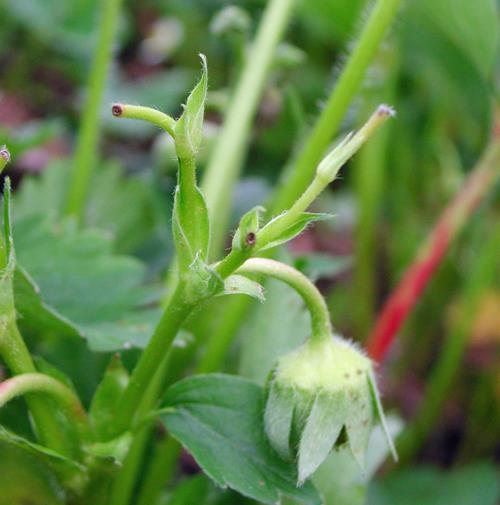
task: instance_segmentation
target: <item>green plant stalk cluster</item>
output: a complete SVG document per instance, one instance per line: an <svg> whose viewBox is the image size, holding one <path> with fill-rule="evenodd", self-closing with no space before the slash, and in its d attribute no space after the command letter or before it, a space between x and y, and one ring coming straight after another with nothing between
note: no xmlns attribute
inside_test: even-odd
<svg viewBox="0 0 500 505"><path fill-rule="evenodd" d="M388 106L380 106L363 127L355 135L350 135L318 165L316 177L303 194L289 210L277 217L256 233L251 245L244 249L233 249L225 258L213 267L215 274L224 280L238 269L248 258L264 248L287 230L303 213L326 186L333 180L344 163L357 152L364 143L394 112ZM124 393L116 418L116 429L117 435L131 426L142 399L142 395L157 372L179 329L185 319L199 303L199 299L191 300L186 294L187 287L181 277L174 293L169 300L161 319L148 345L141 356L132 375L128 386Z"/></svg>
<svg viewBox="0 0 500 505"><path fill-rule="evenodd" d="M361 85L367 69L372 62L378 48L396 16L401 0L378 0L356 43L355 47L335 86L329 96L326 105L321 112L297 157L291 161L285 171L280 185L270 201L269 209L272 216L278 214L291 205L301 194L311 181L315 167L340 127L341 122ZM222 362L236 331L249 307L251 300L244 298L229 300L224 322L209 343L199 369L205 372L215 371ZM208 186L207 200L211 202L211 188ZM225 200L225 195L220 193L219 198ZM224 205L221 201L220 206Z"/></svg>

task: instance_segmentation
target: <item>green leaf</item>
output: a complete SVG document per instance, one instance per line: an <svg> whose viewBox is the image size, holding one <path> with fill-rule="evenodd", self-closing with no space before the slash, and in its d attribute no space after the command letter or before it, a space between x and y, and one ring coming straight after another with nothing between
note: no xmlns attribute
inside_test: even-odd
<svg viewBox="0 0 500 505"><path fill-rule="evenodd" d="M89 413L89 419L97 440L102 441L110 440L114 436L113 425L113 421L118 403L124 390L128 384L129 376L127 371L123 365L120 357L117 353L112 358L105 372L104 376L95 393L90 406Z"/></svg>
<svg viewBox="0 0 500 505"><path fill-rule="evenodd" d="M34 455L41 461L50 466L56 471L61 470L67 472L78 473L85 472L85 467L74 460L68 458L48 448L33 442L10 431L0 425L0 441L2 442L16 447Z"/></svg>
<svg viewBox="0 0 500 505"><path fill-rule="evenodd" d="M446 472L434 467L426 466L404 469L391 473L386 477L374 483L369 490L367 505L384 505L388 504L413 505L495 505L500 498L500 487L497 470L494 465L485 462L472 464L465 467Z"/></svg>
<svg viewBox="0 0 500 505"><path fill-rule="evenodd" d="M43 464L31 455L17 448L0 442L0 505L63 505L65 502L63 489L51 471Z"/></svg>
<svg viewBox="0 0 500 505"><path fill-rule="evenodd" d="M410 17L417 18L422 23L429 25L437 30L454 44L463 54L467 56L483 77L487 77L491 72L494 65L498 39L498 15L495 0L421 0L413 3L410 9Z"/></svg>
<svg viewBox="0 0 500 505"><path fill-rule="evenodd" d="M322 502L310 483L296 489L296 475L294 465L285 463L270 447L264 432L262 424L264 396L262 388L252 382L236 376L214 374L210 375L191 377L175 384L167 392L164 405L166 409L160 416L170 433L188 449L206 474L222 487L228 486L242 494L261 502L273 505L280 502L282 495L293 497L303 503L318 504Z"/></svg>
<svg viewBox="0 0 500 505"><path fill-rule="evenodd" d="M76 335L86 338L91 349L98 351L111 351L126 348L144 346L159 315L158 311L148 307L158 296L156 290L142 286L146 268L137 260L129 257L112 255L110 240L98 230L78 230L69 222L55 225L41 216L31 216L16 222L14 233L19 263L29 272L32 282L28 282L22 270L17 269L15 279L15 294L16 308L20 315L19 324L22 328L33 333L61 331L64 335Z"/></svg>
<svg viewBox="0 0 500 505"><path fill-rule="evenodd" d="M332 214L303 212L292 225L287 228L277 237L263 247L259 247L258 251L264 251L275 247L285 243L291 240L303 232L309 224L317 221L321 221L329 219L333 217ZM280 220L285 214L278 216L268 223L263 229L264 229L272 223Z"/></svg>
<svg viewBox="0 0 500 505"><path fill-rule="evenodd" d="M194 157L201 145L203 133L203 124L205 104L207 92L207 80L208 82L206 57L200 53L202 64L202 77L189 96L185 105L183 114L177 121L175 128L175 138L177 154L179 158L185 158Z"/></svg>
<svg viewBox="0 0 500 505"><path fill-rule="evenodd" d="M260 227L260 221L261 215L265 212L265 208L261 206L256 206L242 216L239 223L238 228L235 233L232 240L232 248L238 250L242 250L254 246L256 235Z"/></svg>
<svg viewBox="0 0 500 505"><path fill-rule="evenodd" d="M224 280L224 291L220 294L223 295L244 294L257 299L261 302L265 301L264 291L262 285L242 275L232 275Z"/></svg>

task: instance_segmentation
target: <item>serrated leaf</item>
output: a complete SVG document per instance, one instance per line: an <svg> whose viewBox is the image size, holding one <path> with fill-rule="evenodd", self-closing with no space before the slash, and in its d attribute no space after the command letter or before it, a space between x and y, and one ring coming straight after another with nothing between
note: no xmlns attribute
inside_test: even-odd
<svg viewBox="0 0 500 505"><path fill-rule="evenodd" d="M294 465L284 462L270 447L262 425L264 394L262 388L252 382L239 377L217 374L201 376L194 376L173 385L167 392L164 404L166 408L161 414L161 418L171 435L177 439L189 450L206 474L220 486L228 486L242 494L261 502L274 505L280 502L282 496L289 496L303 503L319 505L322 501L312 486L307 484L300 488L295 487L296 477Z"/></svg>
<svg viewBox="0 0 500 505"><path fill-rule="evenodd" d="M207 93L207 86L208 76L207 65L205 56L200 54L202 65L202 75L200 80L194 88L189 96L185 105L183 114L177 121L175 128L175 138L177 154L179 158L194 157L200 147L202 140L204 112Z"/></svg>
<svg viewBox="0 0 500 505"><path fill-rule="evenodd" d="M265 300L264 291L263 287L259 283L241 275L232 275L224 280L224 289L221 295L244 294L257 299L262 302Z"/></svg>
<svg viewBox="0 0 500 505"><path fill-rule="evenodd" d="M0 425L0 441L16 447L35 455L41 460L58 471L62 469L66 472L85 472L85 467L76 461L60 454L53 450L35 443L8 430L4 427Z"/></svg>
<svg viewBox="0 0 500 505"><path fill-rule="evenodd" d="M111 351L126 348L144 346L160 313L148 307L157 297L156 290L143 286L145 271L144 265L134 258L112 254L110 240L98 230L77 230L69 222L56 225L41 216L31 216L17 221L14 231L19 263L29 272L30 283L20 267L15 273L15 296L16 308L21 317L18 322L22 329L32 333L43 331L52 332L61 331L63 335L75 335L86 338L91 349L98 351Z"/></svg>
<svg viewBox="0 0 500 505"><path fill-rule="evenodd" d="M259 247L259 251L264 251L276 247L293 239L305 230L308 225L314 222L326 220L333 217L331 214L303 212L292 225L288 227L277 237L263 247ZM268 223L263 229L264 229L272 223L281 219L285 214L278 216Z"/></svg>
<svg viewBox="0 0 500 505"><path fill-rule="evenodd" d="M263 212L265 212L265 208L261 206L256 206L242 216L239 223L238 228L235 233L232 240L232 249L241 250L253 246L255 243L255 238L260 226L260 218Z"/></svg>
<svg viewBox="0 0 500 505"><path fill-rule="evenodd" d="M97 441L108 441L115 435L113 424L113 420L116 413L116 408L123 392L128 383L129 377L128 373L121 361L120 355L116 354L111 360L105 372L104 376L97 389L92 400L89 411L89 419Z"/></svg>

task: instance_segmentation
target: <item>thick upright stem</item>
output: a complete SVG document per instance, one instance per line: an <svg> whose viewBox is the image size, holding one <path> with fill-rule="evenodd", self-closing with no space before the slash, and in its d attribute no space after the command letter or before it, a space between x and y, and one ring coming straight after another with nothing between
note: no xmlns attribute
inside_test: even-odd
<svg viewBox="0 0 500 505"><path fill-rule="evenodd" d="M261 274L275 278L286 283L294 289L303 299L311 315L312 333L311 339L316 339L329 338L332 332L329 311L324 298L316 287L307 277L297 270L283 263L274 260L261 258L254 258L246 261L237 271L237 273L246 274Z"/></svg>
<svg viewBox="0 0 500 505"><path fill-rule="evenodd" d="M401 0L378 0L358 40L354 50L342 72L336 85L298 157L286 172L282 185L273 199L272 212L276 214L290 207L307 186L313 177L315 168L321 159L330 142L337 131L353 98L362 84L365 73L396 14Z"/></svg>
<svg viewBox="0 0 500 505"><path fill-rule="evenodd" d="M119 406L116 417L116 430L117 434L129 428L142 401L144 395L170 348L172 343L182 324L194 307L185 301L182 286L179 285L169 301L148 345L142 354L134 370Z"/></svg>
<svg viewBox="0 0 500 505"><path fill-rule="evenodd" d="M385 304L367 343L368 352L373 359L380 361L385 356L398 332L416 303L448 249L452 241L467 221L469 217L500 175L500 136L498 131L482 158L465 182L462 188L443 213L436 225L419 251L415 260L405 273L390 297Z"/></svg>
<svg viewBox="0 0 500 505"><path fill-rule="evenodd" d="M228 223L233 188L241 170L245 149L249 139L251 124L257 108L275 52L276 47L282 37L295 0L270 0L260 24L259 29L233 96L223 127L208 163L202 186L203 191L206 197L213 229L212 244L212 258L221 250Z"/></svg>
<svg viewBox="0 0 500 505"><path fill-rule="evenodd" d="M119 15L121 0L102 0L102 7L98 38L89 81L88 92L83 111L80 130L77 141L74 164L71 174L66 203L66 214L76 217L81 222L84 216L86 200L93 172L98 160L97 154L99 133L99 114L106 81L113 54L113 46Z"/></svg>

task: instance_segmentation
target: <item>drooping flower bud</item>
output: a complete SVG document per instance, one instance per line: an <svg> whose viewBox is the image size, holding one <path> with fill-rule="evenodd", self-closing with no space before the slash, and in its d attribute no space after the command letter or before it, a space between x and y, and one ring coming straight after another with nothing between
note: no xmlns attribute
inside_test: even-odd
<svg viewBox="0 0 500 505"><path fill-rule="evenodd" d="M364 465L364 457L370 433L375 423L379 421L384 429L390 449L396 459L394 447L387 429L376 385L371 361L353 345L339 337L333 336L325 339L311 339L299 348L279 360L271 377L264 419L266 432L273 447L284 459L297 458L299 483L304 482L319 466L335 446L347 443L354 458L362 469Z"/></svg>

